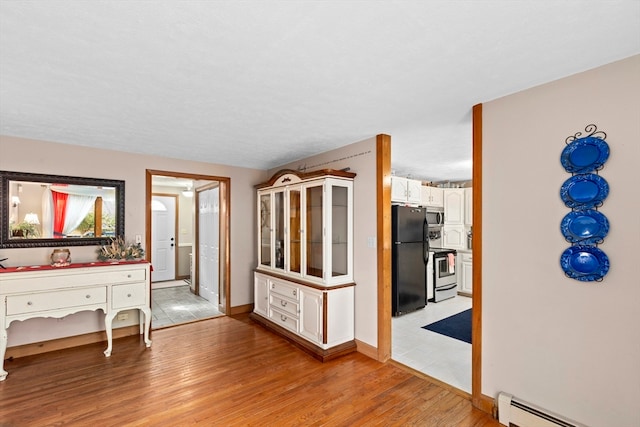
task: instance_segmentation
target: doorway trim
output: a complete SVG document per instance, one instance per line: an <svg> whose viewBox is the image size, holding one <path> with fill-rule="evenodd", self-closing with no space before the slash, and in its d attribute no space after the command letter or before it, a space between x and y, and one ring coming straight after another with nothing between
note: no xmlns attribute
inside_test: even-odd
<svg viewBox="0 0 640 427"><path fill-rule="evenodd" d="M225 315L231 314L231 309L230 304L231 300L230 285L231 281L230 270L230 178L218 176L150 169L146 169L145 210L145 247L151 248L151 213L152 189L152 177L155 175L197 180L218 181L220 184L220 236L221 246L225 246L220 252L220 266L224 271L220 273L220 290L224 292L225 297L223 306ZM146 260L150 261L150 254L147 250ZM195 262L198 262L195 256Z"/></svg>
<svg viewBox="0 0 640 427"><path fill-rule="evenodd" d="M482 103L472 107L472 122L473 168L472 173L473 203L473 225L474 237L472 252L474 263L473 269L472 318L472 368L471 401L473 406L485 412L494 415L495 400L482 394L482 255ZM377 220L378 306L378 361L387 362L391 357L391 246L390 189L391 165L391 136L382 134L376 137Z"/></svg>

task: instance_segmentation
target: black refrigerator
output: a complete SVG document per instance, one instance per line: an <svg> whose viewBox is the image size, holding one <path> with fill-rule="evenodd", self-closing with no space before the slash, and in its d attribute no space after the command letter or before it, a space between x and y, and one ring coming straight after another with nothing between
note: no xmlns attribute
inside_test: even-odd
<svg viewBox="0 0 640 427"><path fill-rule="evenodd" d="M425 208L400 206L394 205L392 209L392 315L397 316L426 307L427 266L429 250L428 227Z"/></svg>

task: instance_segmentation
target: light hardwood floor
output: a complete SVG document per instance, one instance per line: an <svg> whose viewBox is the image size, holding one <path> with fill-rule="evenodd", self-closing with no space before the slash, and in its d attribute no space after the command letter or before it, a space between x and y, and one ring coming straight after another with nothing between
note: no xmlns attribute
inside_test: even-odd
<svg viewBox="0 0 640 427"><path fill-rule="evenodd" d="M243 316L221 317L152 332L153 346L148 350L141 339L135 336L114 340L113 355L106 359L102 353L104 344L95 344L10 360L4 364L9 376L0 385L0 426L84 425L95 426L180 426L197 424L211 426L257 425L266 426L368 426L372 425L467 426L499 426L498 422L489 415L473 408L468 399L390 363L382 364L356 352L323 364Z"/></svg>

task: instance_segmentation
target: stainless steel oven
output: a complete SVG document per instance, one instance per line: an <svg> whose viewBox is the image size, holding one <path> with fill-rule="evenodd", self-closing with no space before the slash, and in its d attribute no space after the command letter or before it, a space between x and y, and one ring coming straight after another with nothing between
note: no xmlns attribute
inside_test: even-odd
<svg viewBox="0 0 640 427"><path fill-rule="evenodd" d="M433 264L434 276L433 282L434 292L434 302L438 302L456 296L457 294L457 282L456 261L457 251L450 249L442 249L432 248L434 266Z"/></svg>

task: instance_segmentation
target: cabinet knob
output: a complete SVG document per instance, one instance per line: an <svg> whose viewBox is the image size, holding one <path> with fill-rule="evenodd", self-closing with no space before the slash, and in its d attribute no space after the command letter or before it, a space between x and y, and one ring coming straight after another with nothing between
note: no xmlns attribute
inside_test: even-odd
<svg viewBox="0 0 640 427"><path fill-rule="evenodd" d="M90 299L91 297L88 293L85 297L86 299Z"/></svg>
<svg viewBox="0 0 640 427"><path fill-rule="evenodd" d="M27 304L28 305L30 306L34 304L30 301L28 301Z"/></svg>
<svg viewBox="0 0 640 427"><path fill-rule="evenodd" d="M282 315L280 316L281 320L281 321L285 322L287 320L287 316Z"/></svg>
<svg viewBox="0 0 640 427"><path fill-rule="evenodd" d="M131 298L129 297L133 296L129 293L128 295L127 293L127 297Z"/></svg>
<svg viewBox="0 0 640 427"><path fill-rule="evenodd" d="M127 278L131 278L132 276L133 275L129 274L128 273Z"/></svg>
<svg viewBox="0 0 640 427"><path fill-rule="evenodd" d="M287 302L285 301L281 301L281 305L282 307L286 307L287 306Z"/></svg>
<svg viewBox="0 0 640 427"><path fill-rule="evenodd" d="M297 291L295 290L292 291L294 297L295 296L297 295Z"/></svg>

